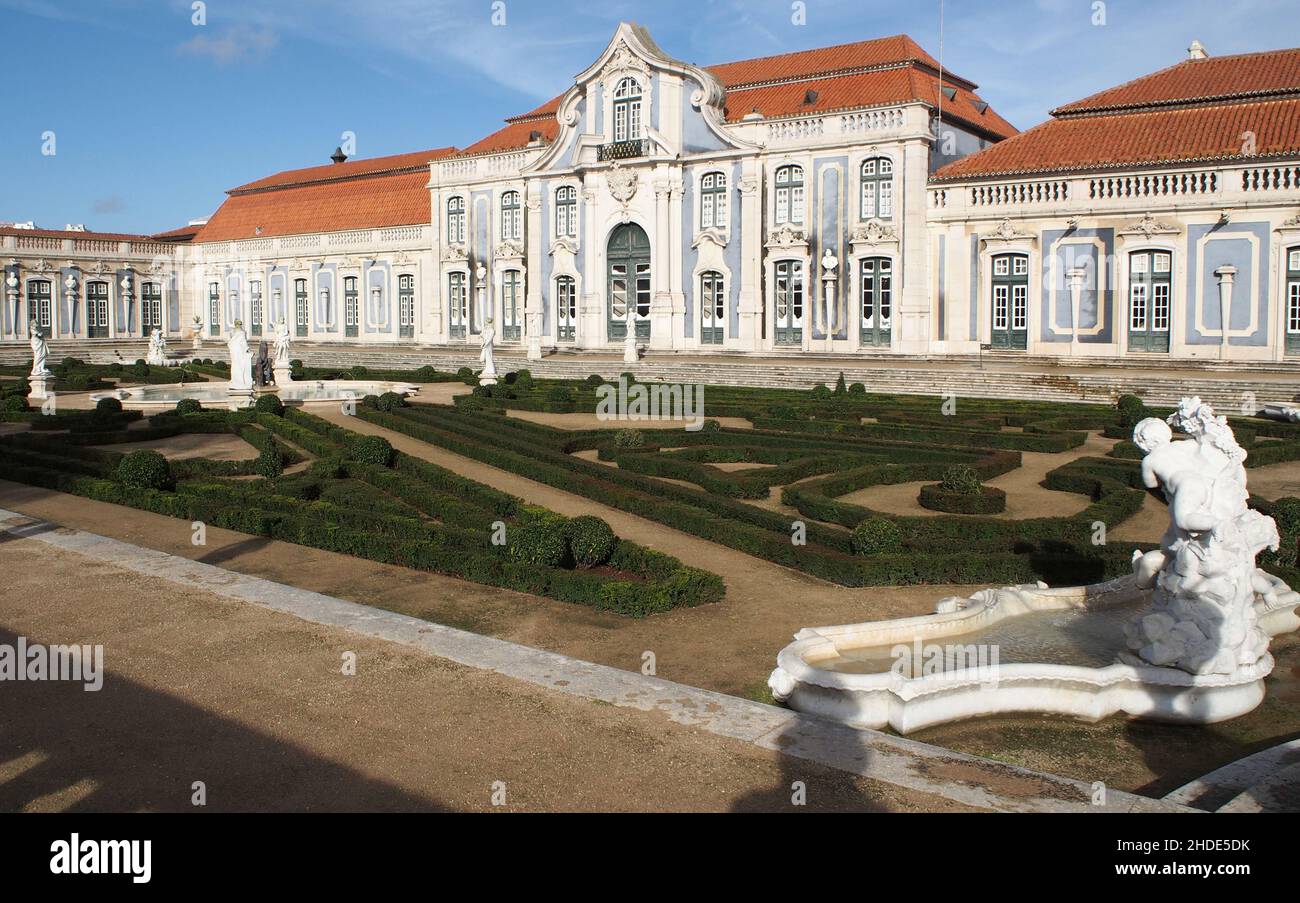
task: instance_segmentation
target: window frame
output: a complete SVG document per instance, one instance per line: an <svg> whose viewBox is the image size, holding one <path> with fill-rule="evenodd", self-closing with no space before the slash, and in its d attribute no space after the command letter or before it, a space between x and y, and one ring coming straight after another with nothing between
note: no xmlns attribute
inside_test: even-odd
<svg viewBox="0 0 1300 903"><path fill-rule="evenodd" d="M805 211L806 197L803 165L790 163L782 165L776 169L774 176L774 206L773 221L776 226L787 225L802 227L806 220Z"/></svg>
<svg viewBox="0 0 1300 903"><path fill-rule="evenodd" d="M502 193L500 203L501 226L500 235L502 241L520 241L522 233L521 198L520 192L512 189Z"/></svg>
<svg viewBox="0 0 1300 903"><path fill-rule="evenodd" d="M873 156L864 160L859 168L860 182L860 218L864 221L875 219L886 221L894 219L894 164L891 158L884 156Z"/></svg>
<svg viewBox="0 0 1300 903"><path fill-rule="evenodd" d="M729 226L729 199L727 174L719 170L710 170L702 175L700 181L700 229L714 228L725 231Z"/></svg>
<svg viewBox="0 0 1300 903"><path fill-rule="evenodd" d="M463 195L456 194L448 198L446 205L447 227L447 238L448 244L464 244L466 240L466 201Z"/></svg>
<svg viewBox="0 0 1300 903"><path fill-rule="evenodd" d="M577 188L571 185L560 185L555 190L555 238L567 237L576 238L578 226Z"/></svg>
<svg viewBox="0 0 1300 903"><path fill-rule="evenodd" d="M617 84L612 94L612 139L614 143L637 141L643 137L644 124L643 119L643 106L644 90L639 81L631 76L625 76Z"/></svg>

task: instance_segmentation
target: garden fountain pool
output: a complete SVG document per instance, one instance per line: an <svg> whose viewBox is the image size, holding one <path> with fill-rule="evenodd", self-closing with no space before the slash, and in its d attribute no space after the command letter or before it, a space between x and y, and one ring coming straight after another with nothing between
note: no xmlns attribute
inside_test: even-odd
<svg viewBox="0 0 1300 903"><path fill-rule="evenodd" d="M1150 417L1137 425L1133 440L1145 453L1141 475L1147 487L1164 490L1172 521L1158 549L1133 554L1133 574L1101 584L1054 588L1042 584L986 589L966 598L941 599L932 615L801 630L780 653L768 682L776 701L859 728L891 727L902 733L960 719L1010 713L1063 714L1092 722L1116 713L1152 720L1206 724L1239 717L1264 700L1264 681L1275 665L1267 647L1274 636L1300 628L1300 594L1255 565L1259 552L1280 547L1274 520L1247 506L1245 452L1225 421L1195 397L1184 399L1168 424ZM1171 423L1193 440L1172 443Z"/></svg>
<svg viewBox="0 0 1300 903"><path fill-rule="evenodd" d="M202 404L238 408L251 406L255 402L256 394L232 394L227 382L203 382L190 384L147 385L92 394L89 400L96 402L103 398L117 398L127 409L158 410L172 408L182 399L194 399ZM411 383L355 380L307 380L291 382L283 386L269 386L259 390L257 394L275 394L287 405L300 405L306 403L359 401L367 395L381 395L390 391L409 397L419 391L419 386Z"/></svg>

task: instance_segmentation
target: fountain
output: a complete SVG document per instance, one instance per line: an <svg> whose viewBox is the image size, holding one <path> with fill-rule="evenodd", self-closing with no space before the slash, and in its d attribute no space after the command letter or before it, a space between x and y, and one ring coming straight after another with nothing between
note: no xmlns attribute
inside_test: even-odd
<svg viewBox="0 0 1300 903"><path fill-rule="evenodd" d="M1134 554L1134 573L1103 584L1049 589L1044 583L983 590L965 599L952 597L939 601L934 615L801 630L780 653L769 683L775 698L794 708L862 728L892 727L901 733L964 718L1007 713L1054 713L1095 721L1119 712L1141 719L1203 724L1227 720L1253 710L1264 698L1264 680L1275 664L1267 648L1272 637L1300 628L1300 596L1282 581L1255 566L1258 552L1279 546L1274 520L1247 508L1245 453L1222 418L1196 398L1185 398L1169 421L1190 438L1175 443L1168 423L1150 418L1137 425L1133 439L1146 454L1141 467L1146 486L1164 490L1172 520L1158 550Z"/></svg>
<svg viewBox="0 0 1300 903"><path fill-rule="evenodd" d="M289 361L290 345L289 330L281 319L277 329L272 367L275 385L257 385L253 377L253 358L240 322L236 321L228 346L231 358L231 381L151 385L117 389L90 395L90 402L97 402L104 398L117 398L125 408L158 412L172 408L182 399L189 398L206 405L236 409L253 406L259 394L275 393L285 405L300 405L305 403L354 402L366 396L393 392L406 396L417 394L420 387L413 383L369 380L322 380L292 381Z"/></svg>

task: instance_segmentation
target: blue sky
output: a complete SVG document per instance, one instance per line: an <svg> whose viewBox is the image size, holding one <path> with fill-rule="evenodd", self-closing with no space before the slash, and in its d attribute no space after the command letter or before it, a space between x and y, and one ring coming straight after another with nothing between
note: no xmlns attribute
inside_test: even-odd
<svg viewBox="0 0 1300 903"><path fill-rule="evenodd" d="M678 58L708 64L905 32L939 55L939 0L806 0L806 25L793 24L791 0L603 0L597 3L504 0L505 26L493 25L493 0L207 0L205 25L194 25L191 0L0 0L6 97L0 140L0 220L34 220L44 228L79 222L101 231L159 232L216 210L225 189L279 170L324 163L345 130L356 134L359 157L470 143L500 126L500 121L563 91L605 46L620 19L646 25L666 52ZM1052 107L1179 61L1194 37L1216 55L1300 45L1296 0L947 0L942 54L947 68L980 84L983 97L1021 129L1042 121ZM55 132L55 155L42 155L43 133Z"/></svg>

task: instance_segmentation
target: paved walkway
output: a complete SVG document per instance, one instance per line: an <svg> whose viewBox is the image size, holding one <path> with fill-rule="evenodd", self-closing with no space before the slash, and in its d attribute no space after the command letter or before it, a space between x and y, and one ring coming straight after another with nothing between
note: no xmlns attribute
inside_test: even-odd
<svg viewBox="0 0 1300 903"><path fill-rule="evenodd" d="M793 783L804 782L809 808L894 811L976 808L1029 811L1092 810L1088 786L872 732L851 731L790 712L511 644L243 575L0 510L0 565L10 577L0 598L0 642L96 643L104 646L106 679L100 693L86 693L78 683L16 683L0 713L0 810L186 810L196 781L203 781L211 810L489 810L494 789L505 789L506 808L520 810L644 810L789 809ZM1175 810L1169 804L1112 791L1105 808L1112 811ZM356 653L356 676L340 673L345 653Z"/></svg>

